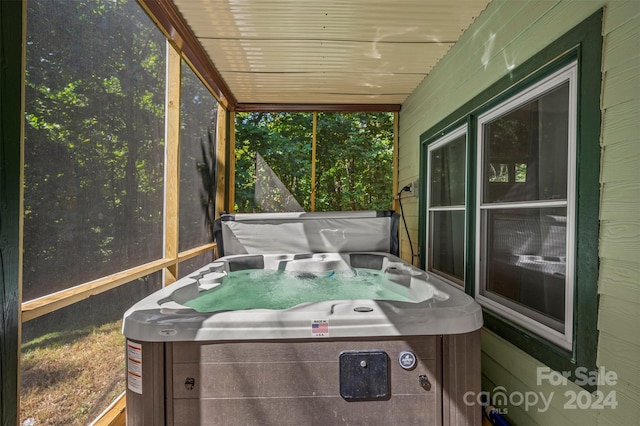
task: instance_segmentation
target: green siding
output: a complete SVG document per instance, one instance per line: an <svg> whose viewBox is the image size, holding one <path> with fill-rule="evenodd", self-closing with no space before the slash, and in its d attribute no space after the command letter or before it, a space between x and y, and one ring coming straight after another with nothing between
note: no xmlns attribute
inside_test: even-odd
<svg viewBox="0 0 640 426"><path fill-rule="evenodd" d="M640 256L640 249L638 242L640 239L640 223L632 221L630 218L626 220L607 220L603 219L601 222L600 235L600 258L610 258L624 260L630 262L637 261ZM609 190L606 184L603 193L603 200L610 198L608 195Z"/></svg>
<svg viewBox="0 0 640 426"><path fill-rule="evenodd" d="M482 365L483 375L489 377L496 386L503 386L510 392L536 392L544 394L546 398L551 398L551 402L548 410L544 410L542 402L524 411L524 405L509 407L507 416L515 425L531 425L535 424L543 426L552 425L597 425L594 414L591 410L565 410L564 405L568 400L563 394L567 391L582 392L582 389L570 382L563 386L553 386L544 381L539 387L536 382L537 368L543 365L520 350L510 345L506 344L504 340L488 331L482 333L482 342L483 352ZM495 364L499 367L489 367Z"/></svg>
<svg viewBox="0 0 640 426"><path fill-rule="evenodd" d="M636 57L629 60L625 67L618 67L608 70L604 70L607 74L606 83L603 93L603 107L606 108L624 102L633 100L633 94L640 90L639 83L636 76L640 73L640 57ZM636 38L640 41L640 33ZM636 25L640 26L640 22L636 22Z"/></svg>
<svg viewBox="0 0 640 426"><path fill-rule="evenodd" d="M640 17L637 16L628 20L608 33L606 50L603 54L603 69L606 71L617 69L627 70L631 67L626 62L634 61L637 67L637 59L640 58L640 51L637 44L640 39ZM607 75L606 81L609 85L611 81L611 76ZM639 84L637 79L634 80L636 90ZM604 102L604 106L607 107L607 102ZM630 99L634 94L629 94ZM607 94L605 88L605 96Z"/></svg>
<svg viewBox="0 0 640 426"><path fill-rule="evenodd" d="M600 303L598 323L598 329L602 332L607 332L635 346L640 349L640 333L638 333L638 324L640 324L640 309L637 303L627 301L617 297L612 297L601 293L600 298ZM640 351L636 353L636 361L640 361Z"/></svg>
<svg viewBox="0 0 640 426"><path fill-rule="evenodd" d="M638 277L640 277L640 264L637 262L626 262L621 260L608 258L606 259L601 259L600 268L599 293L602 295L608 295L614 297L618 297L624 300L638 304L640 304L640 293L638 290ZM638 364L640 369L640 362Z"/></svg>
<svg viewBox="0 0 640 426"><path fill-rule="evenodd" d="M624 102L607 108L604 112L604 123L602 139L605 145L609 145L625 141L633 141L637 142L637 138L640 133L640 122L638 115L640 108L640 100L636 98L630 101Z"/></svg>
<svg viewBox="0 0 640 426"><path fill-rule="evenodd" d="M628 140L621 142L607 145L607 149L603 152L603 162L606 164L614 164L617 166L607 168L602 171L602 181L611 184L619 183L621 186L628 182L633 187L633 181L637 182L640 177L640 168L637 167L640 162L640 144L632 140ZM601 215L601 219L616 219L621 220L636 217L640 208L633 206L638 206L638 196L635 197L633 192L628 196L624 194L617 195L604 194L608 198L602 206ZM625 189L617 189L608 187L608 190L622 191ZM616 201L621 204L615 206ZM638 190L637 185L635 185L635 190Z"/></svg>
<svg viewBox="0 0 640 426"><path fill-rule="evenodd" d="M618 374L618 382L614 388L619 406L614 410L566 410L564 390L581 391L579 387L570 383L563 387L536 384L536 368L543 364L488 330L482 333L482 349L483 389L490 390L502 385L509 391L556 393L548 412L511 406L507 415L514 424L563 425L636 425L640 416L640 340L637 325L640 321L640 211L640 51L640 1L590 1L523 1L493 0L403 105L400 114L400 185L419 179L419 136L508 73L511 66L518 66L603 6L603 88L601 93L602 125L601 143L602 149L599 249L600 265L598 287L600 300L598 322L599 337L597 365ZM403 202L407 216L418 218L418 202ZM409 226L414 241L418 239L416 218L415 227Z"/></svg>
<svg viewBox="0 0 640 426"><path fill-rule="evenodd" d="M612 371L616 371L620 378L620 380L624 386L628 386L630 390L637 393L640 382L640 363L638 363L638 355L640 352L640 347L625 340L622 340L603 331L600 334L600 348L599 357L601 364L609 367Z"/></svg>

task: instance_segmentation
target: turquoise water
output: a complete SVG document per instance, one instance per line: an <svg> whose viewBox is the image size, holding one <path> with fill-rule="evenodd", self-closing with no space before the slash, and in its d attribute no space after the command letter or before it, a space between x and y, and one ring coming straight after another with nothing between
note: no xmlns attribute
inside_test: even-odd
<svg viewBox="0 0 640 426"><path fill-rule="evenodd" d="M185 305L199 312L210 312L228 310L263 309L286 309L302 303L332 300L367 299L380 300L409 301L406 288L386 279L382 271L357 268L349 271L325 272L322 277L306 273L266 270L245 270L232 272L227 275L219 286L203 292L197 297L185 303Z"/></svg>

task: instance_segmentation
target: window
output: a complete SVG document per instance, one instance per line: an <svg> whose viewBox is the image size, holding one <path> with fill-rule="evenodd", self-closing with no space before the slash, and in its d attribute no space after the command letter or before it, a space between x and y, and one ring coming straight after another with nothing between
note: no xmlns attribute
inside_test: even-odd
<svg viewBox="0 0 640 426"><path fill-rule="evenodd" d="M575 372L577 366L595 369L597 340L598 212L599 201L601 46L602 13L598 12L485 90L421 136L421 181L426 182L426 196L420 198L420 243L423 267L455 284L461 284L483 307L485 326L555 370Z"/></svg>
<svg viewBox="0 0 640 426"><path fill-rule="evenodd" d="M93 420L115 399L126 390L124 340L122 333L122 315L133 303L162 288L162 272L157 272L26 322L22 328L21 357L20 424L29 424L29 418L38 425L87 425Z"/></svg>
<svg viewBox="0 0 640 426"><path fill-rule="evenodd" d="M151 261L162 258L163 221L164 147L165 39L135 2L110 3L98 12L87 2L61 2L29 1L28 12L25 99L25 189L23 301L28 301ZM70 17L78 21L76 26L68 26ZM123 53L123 45L137 47ZM96 33L98 27L104 35Z"/></svg>
<svg viewBox="0 0 640 426"><path fill-rule="evenodd" d="M574 234L571 230L575 227L574 208L576 116L576 79L577 65L576 61L479 116L477 120L478 171L477 184L478 203L477 222L476 296L480 303L565 348L571 347L573 303L565 303L573 300L574 282L573 278ZM500 165L501 173L496 173L496 164ZM516 179L517 170L521 175Z"/></svg>
<svg viewBox="0 0 640 426"><path fill-rule="evenodd" d="M428 147L428 162L427 166L429 181L427 190L428 210L427 240L428 244L428 270L443 276L458 284L463 284L465 264L464 255L465 232L466 186L466 162L467 140L466 127L463 127L437 140Z"/></svg>

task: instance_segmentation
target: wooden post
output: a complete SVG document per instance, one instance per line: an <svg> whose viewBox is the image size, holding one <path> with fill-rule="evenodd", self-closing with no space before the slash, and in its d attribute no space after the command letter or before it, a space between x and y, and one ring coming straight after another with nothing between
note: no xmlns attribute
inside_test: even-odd
<svg viewBox="0 0 640 426"><path fill-rule="evenodd" d="M229 144L228 151L229 149L228 176L228 213L233 213L235 205L235 114L233 111L229 111Z"/></svg>
<svg viewBox="0 0 640 426"><path fill-rule="evenodd" d="M226 137L227 132L226 123L226 116L227 112L225 108L219 104L218 107L216 133L216 142L217 175L216 189L215 208L216 212L215 217L217 218L227 209L226 200L226 182L227 162L226 152L227 154Z"/></svg>
<svg viewBox="0 0 640 426"><path fill-rule="evenodd" d="M164 286L168 285L176 281L178 276L179 224L179 199L180 177L180 104L181 70L181 55L167 42L167 79L166 122L165 180L165 216L164 239L164 258L173 261L164 271Z"/></svg>
<svg viewBox="0 0 640 426"><path fill-rule="evenodd" d="M24 72L26 29L26 1L0 1L0 39L2 55L2 67L0 67L0 85L2 92L0 100L0 166L0 250L2 255L0 265L0 318L1 322L0 337L0 425L18 424L19 390L20 317L22 269L23 182L24 141Z"/></svg>
<svg viewBox="0 0 640 426"><path fill-rule="evenodd" d="M392 209L397 212L399 209L399 202L396 196L399 191L398 174L399 176L399 113L394 111L394 120L393 143L393 170L392 174L393 178L392 188L393 194Z"/></svg>
<svg viewBox="0 0 640 426"><path fill-rule="evenodd" d="M311 170L311 182L310 211L313 212L315 211L316 187L316 154L317 132L317 112L313 112L312 138L312 147Z"/></svg>

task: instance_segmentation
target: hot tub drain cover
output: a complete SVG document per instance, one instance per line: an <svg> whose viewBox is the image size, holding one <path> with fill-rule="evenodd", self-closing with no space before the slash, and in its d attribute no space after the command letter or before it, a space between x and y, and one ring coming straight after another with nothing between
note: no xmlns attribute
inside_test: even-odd
<svg viewBox="0 0 640 426"><path fill-rule="evenodd" d="M346 351L341 353L339 357L340 371L340 394L346 401L367 400L384 400L390 398L389 385L388 357L385 351Z"/></svg>

